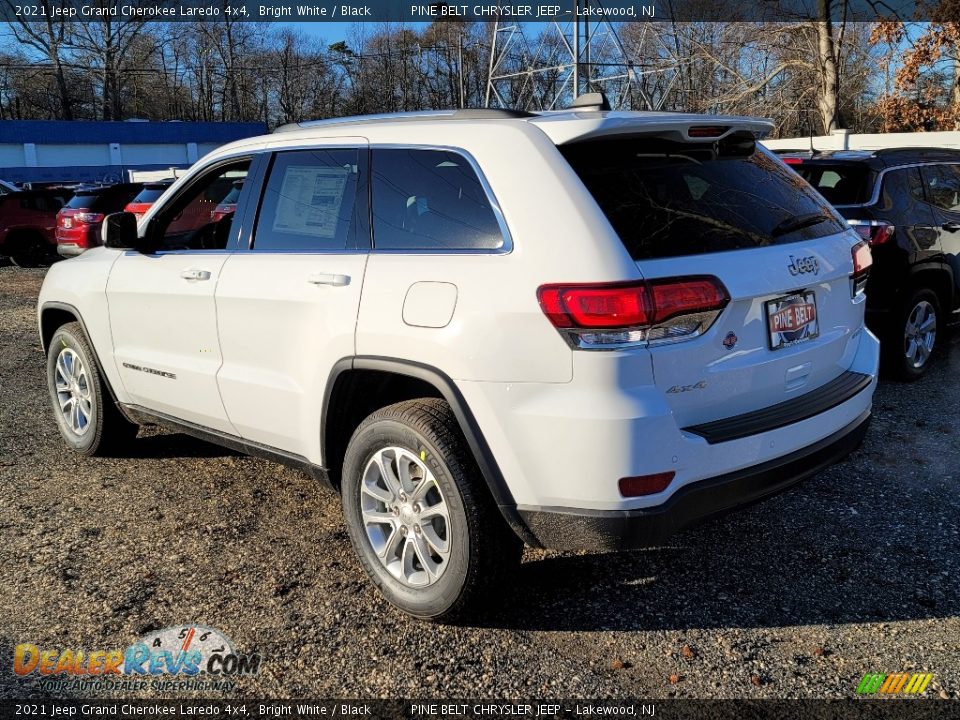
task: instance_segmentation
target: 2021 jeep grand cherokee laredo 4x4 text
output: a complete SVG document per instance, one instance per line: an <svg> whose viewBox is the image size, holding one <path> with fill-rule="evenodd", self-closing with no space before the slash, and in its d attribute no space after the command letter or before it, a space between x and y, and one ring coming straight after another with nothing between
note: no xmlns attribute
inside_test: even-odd
<svg viewBox="0 0 960 720"><path fill-rule="evenodd" d="M755 119L579 110L538 115L500 111L466 111L312 123L222 147L174 184L137 225L129 213L108 217L103 246L50 269L39 298L39 319L53 410L62 435L73 448L92 455L134 435L137 423L162 423L241 450L291 463L327 479L341 492L348 532L370 577L392 603L420 617L451 617L468 611L497 573L517 563L522 545L602 549L648 546L697 521L777 492L851 452L867 429L878 361L878 341L863 327L863 286L871 255L866 245L803 180L754 142L771 124ZM220 193L243 180L234 214L212 215Z"/></svg>

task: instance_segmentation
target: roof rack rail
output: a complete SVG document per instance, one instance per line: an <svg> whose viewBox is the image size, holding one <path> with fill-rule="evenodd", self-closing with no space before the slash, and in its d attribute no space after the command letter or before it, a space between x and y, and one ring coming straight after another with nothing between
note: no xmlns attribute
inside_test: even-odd
<svg viewBox="0 0 960 720"><path fill-rule="evenodd" d="M282 133L317 127L344 125L358 123L375 123L395 121L410 121L424 119L474 120L483 119L518 119L535 117L536 113L516 110L489 108L468 108L455 110L438 110L403 112L339 117L285 124L275 129L273 133Z"/></svg>

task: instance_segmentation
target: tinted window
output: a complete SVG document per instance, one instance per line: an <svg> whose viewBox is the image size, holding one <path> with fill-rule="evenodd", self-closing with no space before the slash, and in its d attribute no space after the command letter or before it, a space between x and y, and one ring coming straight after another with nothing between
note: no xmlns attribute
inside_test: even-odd
<svg viewBox="0 0 960 720"><path fill-rule="evenodd" d="M78 192L70 201L66 207L77 209L86 209L103 213L120 212L142 188L139 184L122 184Z"/></svg>
<svg viewBox="0 0 960 720"><path fill-rule="evenodd" d="M55 212L62 208L64 204L64 198L52 195L27 195L20 198L20 202L21 208L41 212Z"/></svg>
<svg viewBox="0 0 960 720"><path fill-rule="evenodd" d="M932 165L921 168L921 174L923 179L927 201L944 210L955 212L960 212L960 166L950 165Z"/></svg>
<svg viewBox="0 0 960 720"><path fill-rule="evenodd" d="M168 186L147 186L142 189L131 202L134 203L153 203L164 193Z"/></svg>
<svg viewBox="0 0 960 720"><path fill-rule="evenodd" d="M361 221L356 210L357 190L360 178L358 149L334 148L282 153L275 157L265 191L257 223L254 244L256 250L341 251L356 248L356 230Z"/></svg>
<svg viewBox="0 0 960 720"><path fill-rule="evenodd" d="M918 168L906 168L887 171L883 176L878 209L890 209L895 207L897 203L912 198L920 201L924 200L924 191Z"/></svg>
<svg viewBox="0 0 960 720"><path fill-rule="evenodd" d="M649 138L638 138L584 142L560 148L607 217L634 259L680 256L748 248L799 241L835 233L845 229L828 204L802 178L756 147L751 138L735 138L715 144L685 143Z"/></svg>
<svg viewBox="0 0 960 720"><path fill-rule="evenodd" d="M381 250L457 250L496 249L502 247L504 240L489 198L476 173L465 157L452 151L417 149L380 149L373 152L372 181L374 247Z"/></svg>
<svg viewBox="0 0 960 720"><path fill-rule="evenodd" d="M251 161L245 159L221 165L199 177L184 190L171 202L165 203L155 221L151 232L162 250L225 249L228 243L234 212L222 213L215 212L219 203L229 192L234 182L245 178Z"/></svg>
<svg viewBox="0 0 960 720"><path fill-rule="evenodd" d="M66 205L66 207L73 209L92 209L97 199L97 195L94 193L82 193L82 192L74 195Z"/></svg>
<svg viewBox="0 0 960 720"><path fill-rule="evenodd" d="M790 165L798 173L833 205L849 205L867 202L872 188L871 179L872 174L865 165L843 164L832 165L816 162Z"/></svg>

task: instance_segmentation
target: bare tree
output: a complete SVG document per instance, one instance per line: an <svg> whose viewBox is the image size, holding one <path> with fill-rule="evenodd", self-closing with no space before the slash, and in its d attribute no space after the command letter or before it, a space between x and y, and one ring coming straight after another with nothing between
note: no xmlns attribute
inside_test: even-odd
<svg viewBox="0 0 960 720"><path fill-rule="evenodd" d="M37 0L37 7L43 12L43 20L33 21L17 15L12 0L4 0L8 8L8 16L15 17L15 21L9 23L15 37L21 44L32 48L39 52L44 59L50 62L53 67L60 99L60 114L63 119L69 120L73 119L72 100L64 66L64 58L68 35L68 26L63 15L55 16L56 10L62 9L63 3L56 0Z"/></svg>

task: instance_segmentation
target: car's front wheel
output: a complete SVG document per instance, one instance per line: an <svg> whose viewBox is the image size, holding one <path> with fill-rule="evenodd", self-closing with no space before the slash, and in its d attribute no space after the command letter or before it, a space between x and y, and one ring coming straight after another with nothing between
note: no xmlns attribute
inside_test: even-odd
<svg viewBox="0 0 960 720"><path fill-rule="evenodd" d="M123 417L113 404L94 358L92 350L80 324L73 321L58 328L51 339L47 355L47 383L53 411L60 434L70 447L86 455L104 455L116 450L136 436L138 428Z"/></svg>
<svg viewBox="0 0 960 720"><path fill-rule="evenodd" d="M468 616L486 598L494 599L503 592L497 581L518 564L523 545L507 526L484 484L448 404L438 399L423 399L398 403L375 412L360 425L350 441L344 462L341 490L346 521L351 540L371 580L392 604L417 617L449 621Z"/></svg>

